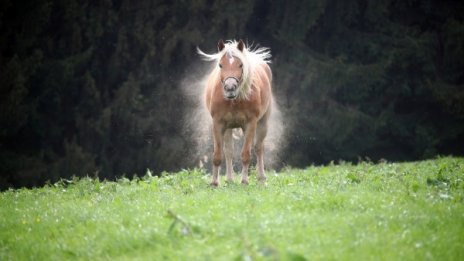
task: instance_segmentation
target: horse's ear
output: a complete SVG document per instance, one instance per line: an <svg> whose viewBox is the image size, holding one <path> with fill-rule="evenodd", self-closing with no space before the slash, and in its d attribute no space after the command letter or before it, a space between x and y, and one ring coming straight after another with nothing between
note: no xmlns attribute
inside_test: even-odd
<svg viewBox="0 0 464 261"><path fill-rule="evenodd" d="M225 47L224 41L221 39L220 39L217 46L218 50L218 52L221 52Z"/></svg>
<svg viewBox="0 0 464 261"><path fill-rule="evenodd" d="M237 45L237 47L242 53L245 47L245 44L242 39L240 39Z"/></svg>

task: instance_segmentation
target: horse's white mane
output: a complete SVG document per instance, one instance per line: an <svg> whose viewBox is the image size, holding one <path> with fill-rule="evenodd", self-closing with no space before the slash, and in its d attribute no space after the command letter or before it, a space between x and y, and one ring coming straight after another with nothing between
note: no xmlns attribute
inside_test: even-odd
<svg viewBox="0 0 464 261"><path fill-rule="evenodd" d="M197 47L197 50L204 60L209 61L215 61L216 63L212 73L212 75L219 75L219 68L218 64L221 58L227 53L233 56L237 57L242 61L243 67L242 82L240 87L239 98L242 99L247 99L251 91L251 85L253 81L253 74L258 66L264 63L270 63L271 54L270 53L270 49L265 47L253 47L254 44L248 45L244 48L243 52L237 48L238 42L234 40L229 40L225 42L225 47L219 52L211 54L207 54L202 51Z"/></svg>

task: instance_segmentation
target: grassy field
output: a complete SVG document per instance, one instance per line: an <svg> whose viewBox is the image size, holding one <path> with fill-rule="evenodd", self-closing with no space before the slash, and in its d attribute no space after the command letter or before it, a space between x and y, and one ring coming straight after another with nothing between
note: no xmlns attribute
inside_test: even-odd
<svg viewBox="0 0 464 261"><path fill-rule="evenodd" d="M61 182L41 188L4 191L0 195L0 260L61 260L65 259L118 260L375 260L464 260L464 159L446 157L427 161L400 164L380 163L341 164L301 169L286 169L278 173L270 172L267 186L257 185L253 175L249 186L234 184L221 183L220 188L210 188L209 177L201 170L182 171L171 175L167 173L160 178L148 174L141 179L121 179L117 182L101 182L87 178Z"/></svg>

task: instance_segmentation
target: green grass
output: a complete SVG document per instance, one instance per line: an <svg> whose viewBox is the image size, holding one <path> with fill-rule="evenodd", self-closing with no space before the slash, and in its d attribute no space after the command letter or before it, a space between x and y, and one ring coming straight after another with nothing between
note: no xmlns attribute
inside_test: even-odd
<svg viewBox="0 0 464 261"><path fill-rule="evenodd" d="M0 194L0 260L61 260L66 259L119 260L370 260L462 260L464 253L464 159L446 157L427 161L397 164L383 163L379 164L363 163L356 165L344 164L302 169L286 169L279 173L268 172L268 186L257 185L253 175L249 186L221 183L220 188L210 188L209 177L201 170L184 171L159 178L148 176L135 180L122 179L117 182L101 182L87 178L67 181L37 189L8 190Z"/></svg>

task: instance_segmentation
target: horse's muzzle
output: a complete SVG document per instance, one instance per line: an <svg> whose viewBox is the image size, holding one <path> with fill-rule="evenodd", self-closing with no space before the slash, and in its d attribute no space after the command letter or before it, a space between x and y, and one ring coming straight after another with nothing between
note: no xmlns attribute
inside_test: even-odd
<svg viewBox="0 0 464 261"><path fill-rule="evenodd" d="M232 77L228 77L230 78L225 79L223 83L223 86L224 98L230 100L235 99L238 95L238 90L239 82L236 78Z"/></svg>

